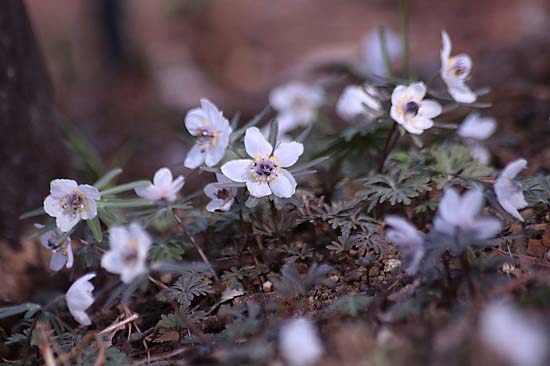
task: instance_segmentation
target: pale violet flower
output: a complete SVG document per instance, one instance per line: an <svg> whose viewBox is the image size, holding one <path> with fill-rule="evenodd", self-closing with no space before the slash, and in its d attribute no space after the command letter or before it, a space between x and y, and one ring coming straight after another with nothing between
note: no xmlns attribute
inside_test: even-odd
<svg viewBox="0 0 550 366"><path fill-rule="evenodd" d="M526 207L527 203L523 194L522 188L519 182L514 181L514 179L521 171L525 169L527 165L527 161L523 159L518 159L508 164L494 183L494 188L499 204L512 216L523 222L524 220L518 211L518 210Z"/></svg>
<svg viewBox="0 0 550 366"><path fill-rule="evenodd" d="M370 121L376 117L376 112L381 111L381 102L373 96L376 92L372 87L368 86L364 87L352 85L345 88L336 105L336 111L341 118L350 122L361 118ZM370 110L364 107L364 105L368 106Z"/></svg>
<svg viewBox="0 0 550 366"><path fill-rule="evenodd" d="M471 58L467 54L462 54L451 56L451 52L452 46L450 38L446 31L442 31L442 41L443 45L440 56L441 56L441 68L440 73L443 80L446 84L450 95L458 102L463 103L472 103L476 100L476 96L465 83L469 76L472 66Z"/></svg>
<svg viewBox="0 0 550 366"><path fill-rule="evenodd" d="M216 174L217 179L217 183L213 183L207 184L204 188L204 192L207 197L211 199L211 200L206 207L208 211L213 212L217 210L224 211L228 211L231 207L234 201L234 197L237 192L237 188L224 187L224 184L233 183L234 185L234 182L221 174Z"/></svg>
<svg viewBox="0 0 550 366"><path fill-rule="evenodd" d="M363 71L369 73L379 76L385 77L389 76L382 49L378 29L373 29L363 38L361 54L363 66ZM398 34L392 31L386 30L385 35L386 45L390 63L395 63L400 56L401 52L401 42Z"/></svg>
<svg viewBox="0 0 550 366"><path fill-rule="evenodd" d="M94 287L90 280L94 278L97 274L93 273L88 273L75 281L70 287L66 293L65 298L68 309L76 321L83 325L87 326L91 324L90 317L86 314L86 310L93 304L94 300L92 293Z"/></svg>
<svg viewBox="0 0 550 366"><path fill-rule="evenodd" d="M44 201L44 209L47 214L56 218L56 222L57 226L62 232L66 232L73 228L81 219L86 220L93 219L97 214L97 207L96 200L100 199L101 195L97 188L89 185L78 185L76 181L68 179L54 179L50 185L50 194Z"/></svg>
<svg viewBox="0 0 550 366"><path fill-rule="evenodd" d="M496 128L496 119L489 117L481 117L478 112L471 112L465 119L462 123L458 130L458 133L461 137L480 141L485 140L491 136L494 132Z"/></svg>
<svg viewBox="0 0 550 366"><path fill-rule="evenodd" d="M196 137L195 145L189 151L184 164L186 168L195 169L204 163L209 167L216 166L222 159L229 142L229 136L232 131L228 121L223 114L213 103L206 99L200 99L201 107L190 110L185 117L185 125L190 134Z"/></svg>
<svg viewBox="0 0 550 366"><path fill-rule="evenodd" d="M56 244L59 239L63 234L58 228L53 228L42 235L40 239L43 246L52 252L52 256L50 262L50 269L54 271L60 271L63 267L70 268L73 266L74 261L74 257L71 244L71 238L68 236L63 242ZM45 225L35 224L33 225L38 229L43 229Z"/></svg>
<svg viewBox="0 0 550 366"><path fill-rule="evenodd" d="M281 326L279 337L279 347L282 356L288 366L313 366L319 360L323 353L323 346L316 329L315 325L308 319L302 317L289 320Z"/></svg>
<svg viewBox="0 0 550 366"><path fill-rule="evenodd" d="M404 252L405 257L408 259L407 274L411 275L416 273L425 251L424 246L425 238L423 233L418 230L410 223L406 220L400 217L391 215L385 217L386 224L390 227L385 232L388 240L399 246Z"/></svg>
<svg viewBox="0 0 550 366"><path fill-rule="evenodd" d="M469 146L472 157L483 164L487 165L490 161L490 153L486 147L480 142L490 137L494 132L496 128L496 119L489 117L481 117L478 112L471 112L465 119L458 130L458 135L465 139L466 144Z"/></svg>
<svg viewBox="0 0 550 366"><path fill-rule="evenodd" d="M484 201L482 192L476 188L469 190L461 196L454 188L447 188L444 193L439 205L436 217L434 221L434 229L439 232L454 237L461 237L468 234L472 240L484 240L494 237L501 229L501 222L495 218L480 216Z"/></svg>
<svg viewBox="0 0 550 366"><path fill-rule="evenodd" d="M498 302L487 305L480 314L480 336L483 343L487 346L497 355L503 357L502 361L510 362L509 365L521 366L534 365L541 365L545 364L545 358L550 356L549 353L550 336L546 330L541 326L539 321L526 315L513 305L505 302Z"/></svg>
<svg viewBox="0 0 550 366"><path fill-rule="evenodd" d="M222 173L228 178L236 182L242 182L246 183L247 188L251 195L258 198L272 194L279 197L288 198L294 195L297 184L292 174L285 169L295 164L303 152L303 144L296 142L280 143L274 151L271 145L256 127L247 128L244 139L246 152L253 159L240 159L227 162L221 168Z"/></svg>
<svg viewBox="0 0 550 366"><path fill-rule="evenodd" d="M137 223L133 223L126 227L122 226L114 226L109 229L109 239L110 249L101 257L101 266L111 273L120 274L121 280L125 283L129 283L138 276L147 272L146 262L147 254L151 246L151 240L148 234Z"/></svg>
<svg viewBox="0 0 550 366"><path fill-rule="evenodd" d="M324 93L321 87L307 85L300 82L292 82L275 88L270 94L269 98L270 104L278 113L277 120L278 122L279 134L283 135L301 126L307 126L314 122L317 115L317 111L323 101Z"/></svg>
<svg viewBox="0 0 550 366"><path fill-rule="evenodd" d="M392 119L405 128L409 132L413 134L420 134L425 130L431 128L433 125L432 117L433 118L441 114L442 110L441 105L435 101L431 100L423 100L426 93L426 87L423 82L414 83L409 86L400 85L395 88L392 94L391 100L392 104L390 112Z"/></svg>
<svg viewBox="0 0 550 366"><path fill-rule="evenodd" d="M156 201L165 200L169 202L173 202L176 200L177 194L180 191L184 184L184 176L178 176L174 181L171 171L167 168L164 167L159 169L155 174L153 179L153 183L147 186L135 188L136 195L154 202Z"/></svg>

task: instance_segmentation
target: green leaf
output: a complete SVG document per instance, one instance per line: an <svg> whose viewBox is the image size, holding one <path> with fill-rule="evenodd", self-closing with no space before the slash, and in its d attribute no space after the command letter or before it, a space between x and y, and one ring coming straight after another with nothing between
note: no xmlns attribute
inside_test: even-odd
<svg viewBox="0 0 550 366"><path fill-rule="evenodd" d="M92 219L86 221L93 235L95 241L98 242L102 242L103 240L103 236L98 216L97 216Z"/></svg>
<svg viewBox="0 0 550 366"><path fill-rule="evenodd" d="M102 188L106 185L114 178L124 171L120 168L115 168L107 173L93 184L97 189L101 189Z"/></svg>
<svg viewBox="0 0 550 366"><path fill-rule="evenodd" d="M26 238L28 239L25 240L30 241L35 238L42 235L56 227L56 223L55 221L51 221L45 226L43 228L36 231L28 237Z"/></svg>
<svg viewBox="0 0 550 366"><path fill-rule="evenodd" d="M40 216L45 214L43 207L42 207L26 212L19 216L19 220L21 220L33 217Z"/></svg>
<svg viewBox="0 0 550 366"><path fill-rule="evenodd" d="M98 215L102 222L103 221L107 226L111 226L119 222L124 222L124 220L120 219L114 214L105 208L103 207L98 207Z"/></svg>
<svg viewBox="0 0 550 366"><path fill-rule="evenodd" d="M260 201L258 198L251 196L249 196L246 201L245 204L245 206L249 208L253 208L257 206Z"/></svg>
<svg viewBox="0 0 550 366"><path fill-rule="evenodd" d="M62 234L57 240L55 245L57 246L64 242L76 229L79 226L80 222L79 222L73 226L70 230Z"/></svg>
<svg viewBox="0 0 550 366"><path fill-rule="evenodd" d="M98 208L100 207L104 208L108 207L117 208L129 208L134 207L151 206L152 204L150 200L144 199L138 198L140 199L112 199L106 198L108 199L103 199L97 202Z"/></svg>
<svg viewBox="0 0 550 366"><path fill-rule="evenodd" d="M142 187L147 186L152 183L151 182L144 180L139 180L141 181L137 181L124 184L112 187L104 190L100 192L102 196L103 195L110 195L114 194L128 191L133 190L138 187Z"/></svg>
<svg viewBox="0 0 550 366"><path fill-rule="evenodd" d="M230 144L233 144L239 137L243 135L248 128L254 126L260 122L267 114L271 109L271 108L268 104L263 110L252 119L248 122L242 127L231 134L230 139Z"/></svg>
<svg viewBox="0 0 550 366"><path fill-rule="evenodd" d="M41 306L37 304L31 303L24 303L24 304L2 307L0 307L0 319L23 313L31 312L33 314L40 309L41 309Z"/></svg>
<svg viewBox="0 0 550 366"><path fill-rule="evenodd" d="M278 130L278 124L277 120L273 120L270 125L269 132L269 136L268 140L272 147L275 148L277 144Z"/></svg>

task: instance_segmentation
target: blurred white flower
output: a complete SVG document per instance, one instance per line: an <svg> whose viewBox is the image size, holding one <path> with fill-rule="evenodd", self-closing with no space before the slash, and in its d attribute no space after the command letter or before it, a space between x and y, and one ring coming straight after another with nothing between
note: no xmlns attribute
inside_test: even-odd
<svg viewBox="0 0 550 366"><path fill-rule="evenodd" d="M120 274L121 280L125 283L130 283L133 279L147 271L146 262L147 254L151 245L151 240L148 234L137 223L133 223L126 227L122 226L114 226L109 229L109 239L110 249L101 257L101 266L111 273Z"/></svg>
<svg viewBox="0 0 550 366"><path fill-rule="evenodd" d="M44 209L47 214L56 218L57 227L63 232L67 232L77 224L82 219L86 220L93 219L97 214L97 206L95 201L100 199L101 195L95 187L88 185L78 185L76 181L68 179L54 179L50 185L50 194L44 201Z"/></svg>
<svg viewBox="0 0 550 366"><path fill-rule="evenodd" d="M423 100L426 93L426 87L423 82L414 83L409 86L400 85L395 88L392 94L391 100L392 104L390 115L397 123L401 125L409 132L413 134L420 134L425 130L431 128L433 125L432 117L433 118L441 114L442 110L441 105L435 101L431 100Z"/></svg>
<svg viewBox="0 0 550 366"><path fill-rule="evenodd" d="M514 306L510 304L502 302L496 302L488 305L480 314L480 327L479 331L482 340L495 354L503 357L504 361L511 362L511 365L521 366L534 365L532 366L545 364L545 357L549 357L550 334L540 325L538 321L527 316Z"/></svg>
<svg viewBox="0 0 550 366"><path fill-rule="evenodd" d="M482 192L478 189L472 189L460 196L456 190L452 188L447 188L444 193L439 205L436 217L434 221L434 227L436 231L451 236L472 235L472 239L477 240L484 240L494 237L501 229L501 224L498 219L491 217L484 217L480 216L484 201Z"/></svg>
<svg viewBox="0 0 550 366"><path fill-rule="evenodd" d="M470 147L470 152L473 158L478 160L481 163L487 165L490 161L490 152L486 147L482 145L481 141L490 137L494 132L496 128L496 119L489 117L481 117L478 112L471 112L465 119L457 131L458 135L465 139L465 143Z"/></svg>
<svg viewBox="0 0 550 366"><path fill-rule="evenodd" d="M518 211L518 210L526 207L527 206L520 183L513 180L521 171L525 169L527 165L527 161L523 159L518 159L508 164L494 183L494 189L499 203L509 214L523 222L524 220Z"/></svg>
<svg viewBox="0 0 550 366"><path fill-rule="evenodd" d="M376 117L375 112L381 111L381 103L373 96L377 92L371 87L366 84L365 89L361 86L356 86L352 85L345 88L336 105L336 111L341 118L347 121L353 121L359 118L363 118L370 121ZM371 110L366 109L364 105L368 106Z"/></svg>
<svg viewBox="0 0 550 366"><path fill-rule="evenodd" d="M234 197L237 192L237 188L232 188L224 187L223 184L229 183L233 183L233 181L227 178L224 175L216 173L217 183L213 183L207 184L204 188L204 194L212 200L206 205L207 211L213 212L217 210L228 211L231 207L234 201Z"/></svg>
<svg viewBox="0 0 550 366"><path fill-rule="evenodd" d="M461 125L458 130L458 134L462 137L476 140L480 141L489 138L494 132L496 128L496 119L489 117L481 117L478 112L472 112L466 117Z"/></svg>
<svg viewBox="0 0 550 366"><path fill-rule="evenodd" d="M315 326L311 321L305 318L296 318L288 321L281 326L279 337L279 345L281 354L288 366L311 366L320 359L323 353L323 347Z"/></svg>
<svg viewBox="0 0 550 366"><path fill-rule="evenodd" d="M383 77L388 77L388 71L385 63L379 35L379 31L375 28L365 35L362 42L362 53L363 71L372 74ZM391 64L395 63L400 56L401 52L401 44L399 35L392 31L386 29L385 33L386 45L389 59Z"/></svg>
<svg viewBox="0 0 550 366"><path fill-rule="evenodd" d="M400 217L391 215L385 217L385 222L390 228L385 231L386 236L388 240L399 246L404 251L404 255L408 258L407 274L412 275L418 271L418 267L425 251L424 246L424 234L418 230L406 220Z"/></svg>
<svg viewBox="0 0 550 366"><path fill-rule="evenodd" d="M260 198L272 194L279 197L288 198L294 195L297 184L291 173L284 169L295 164L303 152L303 145L297 142L279 143L274 152L271 145L256 127L247 128L244 139L246 152L252 159L240 159L227 162L221 168L222 173L228 178L233 181L246 183L247 188L252 196Z"/></svg>
<svg viewBox="0 0 550 366"><path fill-rule="evenodd" d="M43 246L52 252L52 256L50 262L50 269L54 271L59 271L65 266L67 268L71 268L74 262L74 258L72 249L70 236L67 237L62 243L56 244L58 240L63 234L57 227L48 231L42 235L40 239ZM33 225L38 229L42 229L45 225L37 224Z"/></svg>
<svg viewBox="0 0 550 366"><path fill-rule="evenodd" d="M464 103L472 103L476 100L476 96L465 83L469 76L472 66L471 58L467 54L462 54L451 56L451 50L452 46L450 38L446 31L442 31L442 41L443 45L440 56L441 56L441 68L440 73L443 80L446 84L450 94L457 102Z"/></svg>
<svg viewBox="0 0 550 366"><path fill-rule="evenodd" d="M77 322L86 326L91 324L91 321L85 311L93 304L94 300L92 293L94 287L90 280L96 276L95 273L88 273L77 280L72 284L66 293L65 297L67 306L71 314Z"/></svg>
<svg viewBox="0 0 550 366"><path fill-rule="evenodd" d="M209 167L216 166L222 159L229 142L229 136L232 131L228 121L223 114L213 103L206 99L200 99L201 107L190 110L185 117L185 125L190 134L196 137L195 145L189 151L184 164L186 168L195 169L204 163Z"/></svg>
<svg viewBox="0 0 550 366"><path fill-rule="evenodd" d="M154 174L153 183L148 186L135 188L135 191L138 196L153 201L165 200L169 202L173 202L176 200L177 194L183 186L185 181L183 176L178 176L174 181L171 171L167 168L161 168Z"/></svg>
<svg viewBox="0 0 550 366"><path fill-rule="evenodd" d="M269 98L270 104L278 113L277 120L279 129L278 133L282 135L300 126L306 126L314 122L317 115L317 111L323 101L324 93L321 87L315 86L310 86L300 82L292 82L278 87L271 91Z"/></svg>

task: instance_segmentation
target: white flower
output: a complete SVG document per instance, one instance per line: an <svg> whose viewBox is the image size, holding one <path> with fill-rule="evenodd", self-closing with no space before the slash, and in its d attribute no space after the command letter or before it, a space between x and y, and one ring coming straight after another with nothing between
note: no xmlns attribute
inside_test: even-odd
<svg viewBox="0 0 550 366"><path fill-rule="evenodd" d="M323 90L319 87L315 86L311 86L298 82L291 82L287 84L276 88L270 93L269 99L271 106L279 113L277 117L279 132L282 135L300 126L306 126L312 123L315 119L317 115L317 110L322 103L324 94Z"/></svg>
<svg viewBox="0 0 550 366"><path fill-rule="evenodd" d="M128 227L118 226L114 226L109 229L109 238L110 250L105 253L101 259L101 266L110 272L121 275L121 280L125 283L130 283L134 278L147 271L146 263L147 254L151 245L151 240L148 234L137 223L131 223Z"/></svg>
<svg viewBox="0 0 550 366"><path fill-rule="evenodd" d="M173 202L176 200L177 194L184 184L184 176L178 176L174 181L171 171L167 168L161 168L154 174L153 183L148 186L135 188L135 191L138 196L153 201L165 200L169 202Z"/></svg>
<svg viewBox="0 0 550 366"><path fill-rule="evenodd" d="M224 175L216 173L217 183L213 183L207 184L204 188L204 192L211 200L206 207L208 211L213 212L216 210L227 211L230 209L234 201L234 197L237 192L237 188L230 188L224 187L224 183L233 183L233 181L227 178Z"/></svg>
<svg viewBox="0 0 550 366"><path fill-rule="evenodd" d="M459 128L458 133L461 137L470 139L479 140L484 140L490 137L494 132L496 128L496 119L489 117L481 117L478 112L471 112L465 119Z"/></svg>
<svg viewBox="0 0 550 366"><path fill-rule="evenodd" d="M386 224L392 228L385 230L386 238L404 250L404 254L410 259L407 267L407 274L411 275L416 273L421 260L424 254L424 234L418 230L406 220L400 217L391 215L385 217Z"/></svg>
<svg viewBox="0 0 550 366"><path fill-rule="evenodd" d="M484 240L495 236L501 229L501 224L499 220L491 217L483 217L479 216L484 202L483 195L479 189L472 189L460 196L456 190L448 187L445 191L439 205L436 217L434 221L434 227L436 231L451 236L460 236L464 234L470 234L474 240Z"/></svg>
<svg viewBox="0 0 550 366"><path fill-rule="evenodd" d="M454 56L450 56L452 46L450 38L446 31L442 31L442 38L443 46L441 52L441 68L440 73L443 80L446 84L449 92L456 101L462 103L472 103L476 100L476 96L465 83L469 76L472 66L471 58L465 54L461 54Z"/></svg>
<svg viewBox="0 0 550 366"><path fill-rule="evenodd" d="M543 365L545 357L549 356L549 347L550 341L549 336L536 320L528 317L513 305L506 303L501 302L488 305L480 314L480 335L483 342L492 349L495 355L500 355L513 365L521 366L532 365Z"/></svg>
<svg viewBox="0 0 550 366"><path fill-rule="evenodd" d="M380 40L378 29L373 29L363 38L362 45L362 59L364 66L364 71L379 76L385 77L389 76L385 62ZM386 45L390 62L393 63L398 59L401 53L401 44L399 35L392 31L386 30L385 35Z"/></svg>
<svg viewBox="0 0 550 366"><path fill-rule="evenodd" d="M486 147L479 143L471 143L467 145L469 147L472 158L476 160L482 164L487 165L490 163L491 157L489 150Z"/></svg>
<svg viewBox="0 0 550 366"><path fill-rule="evenodd" d="M353 121L360 117L366 118L369 121L376 117L373 111L380 111L382 107L379 100L370 95L375 93L375 90L371 86L366 86L368 93L360 86L346 86L336 105L336 111L341 118L347 121ZM369 107L372 111L366 109L363 104Z"/></svg>
<svg viewBox="0 0 550 366"><path fill-rule="evenodd" d="M242 182L246 183L247 188L251 195L259 198L273 194L278 197L289 198L294 194L297 184L292 174L284 168L294 165L303 152L303 144L296 142L280 143L274 151L271 145L256 127L252 127L247 129L245 136L245 147L247 154L254 159L243 159L235 160L225 163L221 168L222 173L228 178L236 182Z"/></svg>
<svg viewBox="0 0 550 366"><path fill-rule="evenodd" d="M91 321L85 311L93 304L94 300L92 293L94 287L90 280L96 276L95 273L88 273L77 280L73 283L66 293L65 297L68 309L77 322L83 325L90 325Z"/></svg>
<svg viewBox="0 0 550 366"><path fill-rule="evenodd" d="M441 114L442 109L440 104L432 100L423 100L426 93L426 86L421 81L408 86L400 85L395 88L392 94L391 100L392 104L390 115L397 123L402 125L408 132L415 134L420 134L425 130L431 128L433 125L432 117L433 118Z"/></svg>
<svg viewBox="0 0 550 366"><path fill-rule="evenodd" d="M97 214L97 206L95 201L100 199L101 195L95 187L88 185L78 185L76 181L67 179L54 179L50 185L50 194L44 201L44 209L47 214L56 218L57 227L63 232L67 232L77 224L82 219L86 220L93 219Z"/></svg>
<svg viewBox="0 0 550 366"><path fill-rule="evenodd" d="M192 169L196 168L204 163L209 167L216 166L222 159L229 142L229 136L232 131L228 121L223 114L213 103L206 99L200 99L201 107L190 110L185 117L185 125L191 135L196 136L196 143L190 150L184 163L185 167Z"/></svg>
<svg viewBox="0 0 550 366"><path fill-rule="evenodd" d="M323 347L318 335L316 328L312 322L305 318L297 318L288 321L281 326L279 337L279 345L282 356L289 366L311 366L320 359L323 353Z"/></svg>
<svg viewBox="0 0 550 366"><path fill-rule="evenodd" d="M41 236L41 243L44 247L53 252L50 262L50 269L54 271L60 271L66 264L66 268L71 268L74 262L74 258L71 244L71 240L69 236L61 243L56 245L57 241L64 234L57 228L48 231ZM45 225L35 224L33 225L38 229L42 229Z"/></svg>
<svg viewBox="0 0 550 366"><path fill-rule="evenodd" d="M499 203L509 214L521 221L524 221L518 210L526 207L527 206L520 183L513 180L517 175L520 172L525 169L527 165L527 161L523 159L518 159L508 164L494 183L494 189Z"/></svg>

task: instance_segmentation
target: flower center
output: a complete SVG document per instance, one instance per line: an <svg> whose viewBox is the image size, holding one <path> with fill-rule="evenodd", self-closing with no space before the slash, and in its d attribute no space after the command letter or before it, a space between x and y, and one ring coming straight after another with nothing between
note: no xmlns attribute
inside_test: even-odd
<svg viewBox="0 0 550 366"><path fill-rule="evenodd" d="M451 63L452 65L451 70L454 76L457 77L463 77L467 76L468 72L469 72L465 63L459 59L451 58Z"/></svg>
<svg viewBox="0 0 550 366"><path fill-rule="evenodd" d="M296 97L295 97L292 103L293 110L294 109L299 110L303 110L308 108L309 104L308 100L305 98L298 96Z"/></svg>
<svg viewBox="0 0 550 366"><path fill-rule="evenodd" d="M404 114L411 114L415 117L418 113L420 105L414 101L410 101L406 103L404 107Z"/></svg>
<svg viewBox="0 0 550 366"><path fill-rule="evenodd" d="M64 210L74 215L82 213L86 208L86 197L79 191L74 190L71 194L64 196L61 200L61 205Z"/></svg>
<svg viewBox="0 0 550 366"><path fill-rule="evenodd" d="M215 195L218 199L227 200L232 197L232 193L230 189L224 188L220 188L215 194Z"/></svg>
<svg viewBox="0 0 550 366"><path fill-rule="evenodd" d="M269 182L273 181L277 177L281 170L281 168L278 163L278 159L274 156L270 156L265 158L259 157L254 158L254 161L249 170L252 177L255 181L264 182Z"/></svg>
<svg viewBox="0 0 550 366"><path fill-rule="evenodd" d="M217 144L217 140L218 132L219 131L215 130L212 131L206 128L196 128L196 136L197 138L196 143L201 147L203 151L211 147L215 147Z"/></svg>

